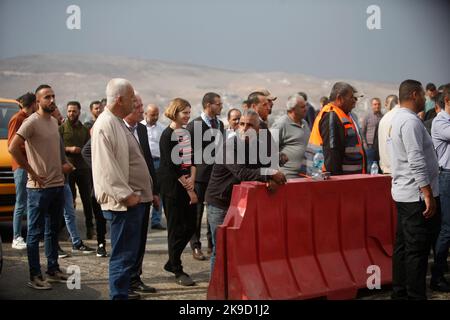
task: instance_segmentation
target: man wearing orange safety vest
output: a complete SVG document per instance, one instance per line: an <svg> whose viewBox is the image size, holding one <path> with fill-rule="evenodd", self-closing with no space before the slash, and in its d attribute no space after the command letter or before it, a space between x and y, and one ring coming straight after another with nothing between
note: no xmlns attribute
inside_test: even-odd
<svg viewBox="0 0 450 320"><path fill-rule="evenodd" d="M356 91L350 84L343 82L337 82L334 85L330 94L330 103L323 107L317 116L314 122L306 152L307 166L307 171L310 176L313 168L313 160L314 156L317 152L322 151L324 156L324 165L321 169L325 172L329 172L333 175L352 174L366 173L366 158L363 146L363 141L356 123L351 114L351 111L355 106L357 98Z"/></svg>

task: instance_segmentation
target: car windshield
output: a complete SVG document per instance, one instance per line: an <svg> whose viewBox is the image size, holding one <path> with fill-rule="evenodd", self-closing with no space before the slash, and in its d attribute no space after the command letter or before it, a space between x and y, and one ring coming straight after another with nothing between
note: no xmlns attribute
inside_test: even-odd
<svg viewBox="0 0 450 320"><path fill-rule="evenodd" d="M8 124L12 116L19 110L19 106L18 105L14 103L0 102L0 139L7 139L8 133Z"/></svg>

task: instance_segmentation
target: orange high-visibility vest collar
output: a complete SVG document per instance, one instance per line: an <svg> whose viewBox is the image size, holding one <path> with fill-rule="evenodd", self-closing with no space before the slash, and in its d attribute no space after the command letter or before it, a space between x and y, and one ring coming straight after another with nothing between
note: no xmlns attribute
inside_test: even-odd
<svg viewBox="0 0 450 320"><path fill-rule="evenodd" d="M330 103L324 106L317 116L314 122L309 141L306 154L307 160L307 168L309 173L312 168L312 161L314 156L319 150L323 150L323 140L320 134L319 124L324 114L328 112L335 112L344 127L345 136L346 140L345 145L345 154L342 168L344 173L344 174L361 173L365 173L365 156L363 148L362 141L355 124L352 118L341 109L332 103ZM327 171L324 164L323 171Z"/></svg>

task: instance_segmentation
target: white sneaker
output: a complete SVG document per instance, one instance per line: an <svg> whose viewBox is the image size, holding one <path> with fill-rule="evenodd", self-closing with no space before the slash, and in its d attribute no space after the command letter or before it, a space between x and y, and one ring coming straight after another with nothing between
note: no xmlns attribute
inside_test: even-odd
<svg viewBox="0 0 450 320"><path fill-rule="evenodd" d="M12 248L15 249L19 250L23 250L27 248L27 246L23 238L23 237L20 236L15 239L13 239L12 244Z"/></svg>

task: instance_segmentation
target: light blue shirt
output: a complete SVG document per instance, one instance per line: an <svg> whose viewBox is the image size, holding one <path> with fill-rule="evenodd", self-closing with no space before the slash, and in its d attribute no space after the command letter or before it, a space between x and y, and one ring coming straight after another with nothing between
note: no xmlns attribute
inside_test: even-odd
<svg viewBox="0 0 450 320"><path fill-rule="evenodd" d="M211 128L211 121L212 117L211 119L208 115L207 116L205 112L202 112L201 115L201 117L206 124ZM216 116L217 126L218 126L217 129L221 129L220 127L221 125L219 120Z"/></svg>
<svg viewBox="0 0 450 320"><path fill-rule="evenodd" d="M450 114L443 110L437 114L437 116L433 119L431 131L432 140L436 151L439 164L440 167L450 170Z"/></svg>
<svg viewBox="0 0 450 320"><path fill-rule="evenodd" d="M400 202L416 202L424 199L420 189L430 184L434 197L439 196L439 187L438 183L439 169L437 157L431 138L422 122L416 114L407 108L399 108L392 121L392 128L388 138L388 143L391 161L392 177L392 196L395 201Z"/></svg>

